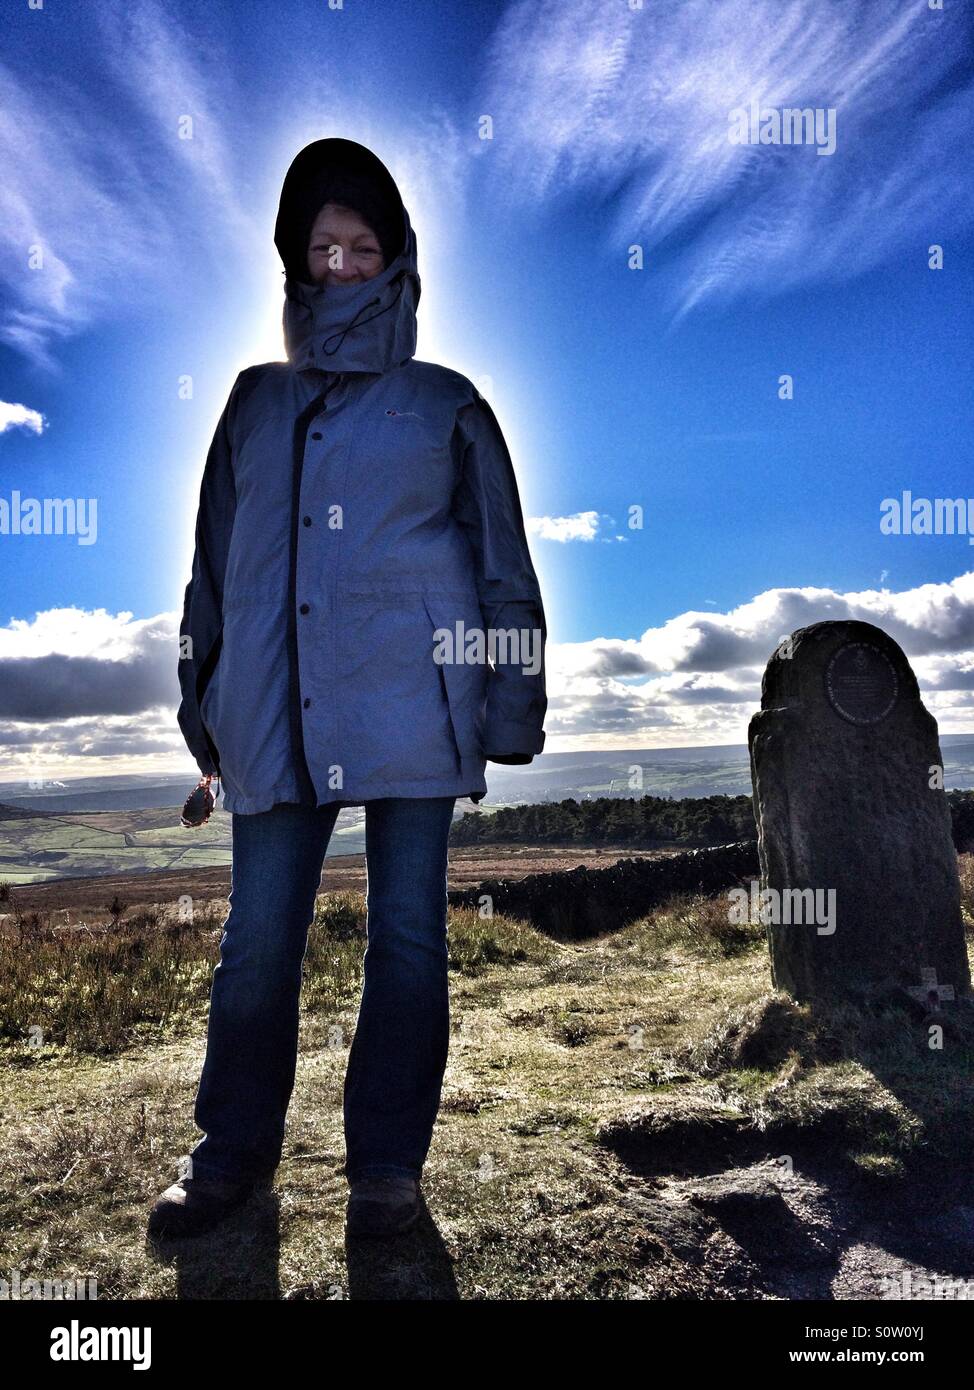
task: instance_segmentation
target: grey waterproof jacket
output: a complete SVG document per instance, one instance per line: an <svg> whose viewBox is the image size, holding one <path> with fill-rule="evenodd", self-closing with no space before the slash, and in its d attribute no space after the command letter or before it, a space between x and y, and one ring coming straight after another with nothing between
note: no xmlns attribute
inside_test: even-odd
<svg viewBox="0 0 974 1390"><path fill-rule="evenodd" d="M403 250L377 277L359 284L311 286L286 259L284 326L287 360L250 367L237 376L215 432L202 475L193 564L180 629L180 729L202 773L219 773L227 811L256 814L282 802L359 804L374 798L485 795L485 760L528 763L544 747L546 626L540 591L527 544L514 470L500 427L487 401L462 373L414 358L419 290L416 238L403 206ZM285 179L276 239L280 249L301 178L339 154L390 175L373 154L352 142L325 139L301 152Z"/></svg>

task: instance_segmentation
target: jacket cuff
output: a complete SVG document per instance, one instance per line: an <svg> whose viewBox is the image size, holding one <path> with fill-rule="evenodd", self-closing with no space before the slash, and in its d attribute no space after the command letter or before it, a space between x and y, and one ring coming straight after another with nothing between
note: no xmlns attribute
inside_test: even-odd
<svg viewBox="0 0 974 1390"><path fill-rule="evenodd" d="M218 770L212 758L207 754L201 754L197 756L196 761L202 775L218 776Z"/></svg>
<svg viewBox="0 0 974 1390"><path fill-rule="evenodd" d="M534 755L542 752L545 741L545 731L532 723L524 723L508 720L488 721L484 741L484 748L493 752L486 752L484 756L495 761L499 760L495 754L505 757L513 754Z"/></svg>
<svg viewBox="0 0 974 1390"><path fill-rule="evenodd" d="M219 776L219 771L209 737L200 717L197 705L184 698L177 711L177 721L187 748L203 775Z"/></svg>

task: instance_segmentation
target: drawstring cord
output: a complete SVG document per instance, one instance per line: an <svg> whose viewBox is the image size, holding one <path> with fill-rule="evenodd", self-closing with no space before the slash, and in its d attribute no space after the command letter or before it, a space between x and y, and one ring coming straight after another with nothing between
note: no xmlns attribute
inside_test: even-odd
<svg viewBox="0 0 974 1390"><path fill-rule="evenodd" d="M331 356L338 352L343 342L344 338L353 327L362 326L392 309L398 301L403 291L405 276L407 272L403 270L399 272L395 278L399 282L397 293L386 307L370 317L357 324L359 316L374 305L381 302L380 297L376 296L363 306L339 334L337 330L323 341L322 349L325 355ZM328 349L327 345L335 336L339 336L339 340L334 349Z"/></svg>

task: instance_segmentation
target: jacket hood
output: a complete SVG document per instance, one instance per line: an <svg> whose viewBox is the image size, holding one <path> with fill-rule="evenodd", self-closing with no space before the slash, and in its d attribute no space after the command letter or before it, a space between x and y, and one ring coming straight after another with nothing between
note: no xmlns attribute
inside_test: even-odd
<svg viewBox="0 0 974 1390"><path fill-rule="evenodd" d="M284 179L275 230L275 242L283 263L285 299L283 326L287 358L296 370L315 368L325 371L379 373L409 360L415 354L417 337L416 311L421 293L415 234L395 181L380 159L364 146L346 139L332 138L312 142L295 157ZM378 204L388 211L382 241L396 245L401 217L401 248L380 274L356 285L309 285L306 255L307 241L314 218L336 182L367 187Z"/></svg>

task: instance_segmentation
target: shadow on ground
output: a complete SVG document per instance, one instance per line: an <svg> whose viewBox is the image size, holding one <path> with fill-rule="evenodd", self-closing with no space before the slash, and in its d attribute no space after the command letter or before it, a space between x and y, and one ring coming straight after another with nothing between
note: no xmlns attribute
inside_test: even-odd
<svg viewBox="0 0 974 1390"><path fill-rule="evenodd" d="M260 1192L222 1224L217 1231L189 1239L159 1241L148 1245L153 1257L176 1268L177 1281L176 1297L181 1300L279 1300L434 1301L459 1299L451 1258L426 1204L423 1200L415 1230L393 1239L346 1239L347 1283L323 1280L282 1291L280 1280L280 1200L275 1192Z"/></svg>

